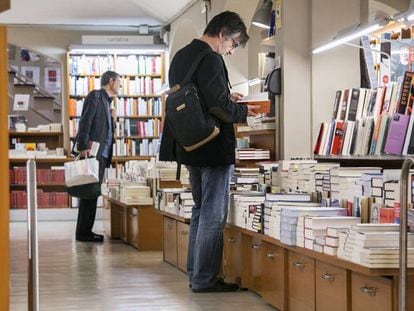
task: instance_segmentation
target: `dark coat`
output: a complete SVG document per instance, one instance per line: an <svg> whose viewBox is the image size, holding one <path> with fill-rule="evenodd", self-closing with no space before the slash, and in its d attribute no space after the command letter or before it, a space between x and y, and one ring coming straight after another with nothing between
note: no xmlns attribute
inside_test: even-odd
<svg viewBox="0 0 414 311"><path fill-rule="evenodd" d="M95 141L101 143L96 157L99 161L102 157L102 151L108 137L108 131L114 132L114 126L113 119L110 112L109 105L112 100L104 89L96 90L89 93L84 102L81 117L79 122L79 126L77 138L77 146L79 151L90 149L90 142ZM109 164L111 163L112 153L112 144L110 145L109 158L107 162Z"/></svg>
<svg viewBox="0 0 414 311"><path fill-rule="evenodd" d="M183 164L195 166L213 166L235 164L235 137L233 123L240 122L245 122L247 114L247 108L246 106L233 103L229 98L230 92L227 70L224 62L222 56L212 51L210 46L206 43L196 39L176 53L171 63L169 71L169 81L170 87L180 83L184 78L194 60L200 52L206 49L210 49L211 53L204 57L197 69L192 80L199 88L200 101L207 111L217 119L220 129L220 134L208 143L195 150L188 152L178 145L172 135L168 125L168 116L167 114L162 136L159 159L163 161L177 161Z"/></svg>

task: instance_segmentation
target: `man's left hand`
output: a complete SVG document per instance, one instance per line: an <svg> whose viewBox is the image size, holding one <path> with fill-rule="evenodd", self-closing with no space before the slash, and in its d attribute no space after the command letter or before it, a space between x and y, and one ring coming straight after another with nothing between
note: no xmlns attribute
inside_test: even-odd
<svg viewBox="0 0 414 311"><path fill-rule="evenodd" d="M229 96L229 97L231 101L236 103L238 101L244 97L244 95L238 92L233 92L235 93L231 93Z"/></svg>

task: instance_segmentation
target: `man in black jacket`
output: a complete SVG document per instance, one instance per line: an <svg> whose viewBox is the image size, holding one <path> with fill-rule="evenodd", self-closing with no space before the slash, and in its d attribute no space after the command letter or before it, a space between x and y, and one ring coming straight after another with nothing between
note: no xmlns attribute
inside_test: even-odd
<svg viewBox="0 0 414 311"><path fill-rule="evenodd" d="M169 73L169 82L171 87L181 82L199 53L205 50L212 52L204 57L194 74L192 80L199 88L200 101L206 110L216 119L220 129L219 135L206 144L190 152L186 152L174 139L168 126L168 113L166 117L160 150L160 160L169 161L175 161L186 165L190 175L190 180L194 202L190 227L189 244L187 266L190 284L193 292L218 292L239 290L237 284L227 283L217 277L220 270L223 247L223 231L227 216L229 196L229 184L235 160L235 137L233 127L233 123L246 121L247 113L254 115L252 111L255 107L240 105L236 103L241 97L241 93L230 93L228 75L222 55L232 55L238 46L244 46L249 38L246 32L246 27L239 15L233 12L226 11L214 17L207 26L202 37L194 40L176 53L171 63Z"/></svg>
<svg viewBox="0 0 414 311"><path fill-rule="evenodd" d="M80 152L80 158L90 157L90 149L93 142L99 142L99 148L96 157L99 162L99 179L102 183L105 168L109 166L111 162L113 141L114 125L110 107L112 97L117 95L121 86L120 83L120 75L113 71L106 71L101 78L101 89L90 92L86 98L84 103L81 117L79 122L79 126L77 138L77 148ZM93 199L80 199L77 224L76 229L76 240L80 241L95 242L103 242L103 235L96 234L91 231L95 220L97 204L97 197Z"/></svg>

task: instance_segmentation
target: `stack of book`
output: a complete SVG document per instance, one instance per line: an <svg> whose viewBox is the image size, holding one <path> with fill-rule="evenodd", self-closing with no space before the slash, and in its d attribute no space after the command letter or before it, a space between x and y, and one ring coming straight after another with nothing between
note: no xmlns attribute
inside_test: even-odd
<svg viewBox="0 0 414 311"><path fill-rule="evenodd" d="M260 168L235 168L234 173L234 181L235 183L233 188L237 191L257 191L259 188L259 184L264 184L264 178L262 173L260 173Z"/></svg>
<svg viewBox="0 0 414 311"><path fill-rule="evenodd" d="M185 192L181 192L179 195L179 200L177 200L178 204L179 204L178 209L178 214L179 216L184 218L185 219L191 219L192 211L192 209L195 203L194 203L192 194L189 190Z"/></svg>
<svg viewBox="0 0 414 311"><path fill-rule="evenodd" d="M236 159L239 160L269 160L270 158L270 151L268 150L253 148L244 148L242 149L236 149Z"/></svg>
<svg viewBox="0 0 414 311"><path fill-rule="evenodd" d="M265 200L265 196L263 194L255 192L249 192L251 193L239 194L231 194L231 200L228 215L228 223L232 224L239 227L249 230L257 232L261 232L263 226L262 223L263 216L262 215L263 211L262 206Z"/></svg>
<svg viewBox="0 0 414 311"><path fill-rule="evenodd" d="M314 203L310 203L311 199L310 194L304 193L266 193L264 207L263 222L264 220L264 233L268 235L277 239L280 239L280 230L281 220L280 216L281 212L281 207L284 204L288 205L297 206L303 204L307 206Z"/></svg>
<svg viewBox="0 0 414 311"><path fill-rule="evenodd" d="M345 216L341 217L329 217L309 216L305 216L303 221L303 225L304 247L310 249L320 252L324 252L324 249L326 244L326 240L328 240L328 247L337 247L337 242L335 237L329 236L327 232L328 228L334 229L341 228L350 228L353 224L362 222L359 217L349 217ZM331 252L335 252L335 250L331 250Z"/></svg>
<svg viewBox="0 0 414 311"><path fill-rule="evenodd" d="M338 207L327 207L301 206L283 206L281 209L281 226L280 241L288 245L297 245L297 227L299 216L346 216L346 209Z"/></svg>
<svg viewBox="0 0 414 311"><path fill-rule="evenodd" d="M153 205L153 199L151 196L151 190L149 186L145 185L145 183L137 182L125 182L121 184L120 193L120 197L119 201L120 201L126 204L147 205Z"/></svg>
<svg viewBox="0 0 414 311"><path fill-rule="evenodd" d="M372 268L396 268L399 264L399 225L395 224L356 224L351 227L349 232L346 236L344 243L339 242L338 257L344 259ZM408 233L408 267L414 267L414 233Z"/></svg>
<svg viewBox="0 0 414 311"><path fill-rule="evenodd" d="M169 162L157 161L156 163L156 167L157 175L160 181L176 181L177 163L175 162ZM187 185L189 184L189 173L187 169L184 165L181 165L181 169L180 180L181 183Z"/></svg>
<svg viewBox="0 0 414 311"><path fill-rule="evenodd" d="M188 190L184 188L164 188L162 189L157 190L157 195L156 195L154 207L157 209L176 215L179 215L179 206L180 206L179 202L180 194L185 192Z"/></svg>

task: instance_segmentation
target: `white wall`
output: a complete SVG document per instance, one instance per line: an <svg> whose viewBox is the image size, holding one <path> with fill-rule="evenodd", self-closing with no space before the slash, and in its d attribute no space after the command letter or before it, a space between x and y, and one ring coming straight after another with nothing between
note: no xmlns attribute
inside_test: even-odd
<svg viewBox="0 0 414 311"><path fill-rule="evenodd" d="M312 120L312 145L314 144L318 131L321 122L331 121L334 98L336 90L340 89L356 87L360 87L359 49L345 46L341 46L312 56L312 110L311 114ZM312 0L312 48L317 47L332 39L338 31L360 22L360 0Z"/></svg>

